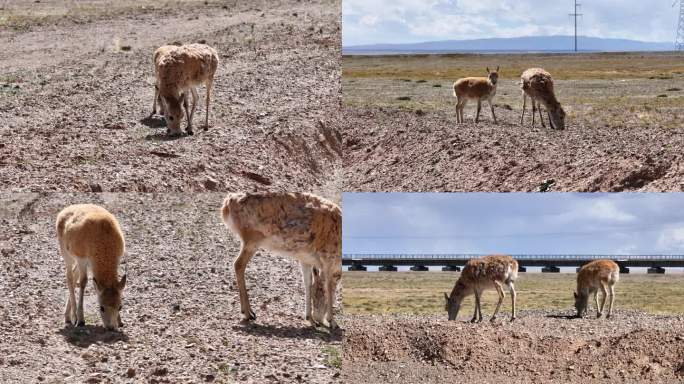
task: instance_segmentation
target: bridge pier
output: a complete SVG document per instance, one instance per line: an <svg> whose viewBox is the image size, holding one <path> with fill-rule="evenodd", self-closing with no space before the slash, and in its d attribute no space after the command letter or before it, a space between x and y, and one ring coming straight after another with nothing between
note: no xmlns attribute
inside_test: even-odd
<svg viewBox="0 0 684 384"><path fill-rule="evenodd" d="M447 272L458 272L460 271L460 267L452 265L447 265L442 267L442 271Z"/></svg>
<svg viewBox="0 0 684 384"><path fill-rule="evenodd" d="M543 266L541 270L542 273L559 273L561 269L555 266Z"/></svg>
<svg viewBox="0 0 684 384"><path fill-rule="evenodd" d="M662 267L657 266L653 266L647 269L647 274L665 274L665 269Z"/></svg>
<svg viewBox="0 0 684 384"><path fill-rule="evenodd" d="M410 267L411 272L412 271L425 272L429 271L428 267L421 265L417 265Z"/></svg>
<svg viewBox="0 0 684 384"><path fill-rule="evenodd" d="M349 271L367 271L367 267L363 266L365 265L355 263L351 263L353 264L349 267Z"/></svg>
<svg viewBox="0 0 684 384"><path fill-rule="evenodd" d="M379 267L379 271L386 272L395 272L399 269L398 268L392 265L383 265Z"/></svg>
<svg viewBox="0 0 684 384"><path fill-rule="evenodd" d="M526 272L526 267L521 266L520 264L518 267L518 272Z"/></svg>

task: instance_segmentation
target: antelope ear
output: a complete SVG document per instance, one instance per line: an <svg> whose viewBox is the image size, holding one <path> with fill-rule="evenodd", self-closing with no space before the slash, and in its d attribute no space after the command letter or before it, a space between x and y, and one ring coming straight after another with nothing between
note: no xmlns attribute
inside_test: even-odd
<svg viewBox="0 0 684 384"><path fill-rule="evenodd" d="M125 273L119 282L118 285L118 289L119 291L123 290L126 284L127 276Z"/></svg>
<svg viewBox="0 0 684 384"><path fill-rule="evenodd" d="M500 66L497 66L496 72L499 72L500 68Z"/></svg>
<svg viewBox="0 0 684 384"><path fill-rule="evenodd" d="M449 295L448 297L447 293L444 293L445 300L448 302L449 300Z"/></svg>
<svg viewBox="0 0 684 384"><path fill-rule="evenodd" d="M575 300L578 296L576 292L573 292L573 293Z"/></svg>
<svg viewBox="0 0 684 384"><path fill-rule="evenodd" d="M487 74L488 73L490 73L490 71L488 67L486 67Z"/></svg>
<svg viewBox="0 0 684 384"><path fill-rule="evenodd" d="M95 278L92 279L93 283L94 286L97 292L101 291L100 287L98 283Z"/></svg>

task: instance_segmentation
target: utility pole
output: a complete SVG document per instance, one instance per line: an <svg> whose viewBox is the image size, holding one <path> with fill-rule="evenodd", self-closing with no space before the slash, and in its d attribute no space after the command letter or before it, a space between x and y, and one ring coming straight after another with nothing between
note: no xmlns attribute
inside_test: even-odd
<svg viewBox="0 0 684 384"><path fill-rule="evenodd" d="M578 50L578 42L577 44L578 36L577 32L578 22L578 17L582 17L582 14L578 13L578 11L581 6L577 1L578 0L574 0L574 13L569 14L570 16L574 18L574 51L577 52Z"/></svg>
<svg viewBox="0 0 684 384"><path fill-rule="evenodd" d="M675 42L675 51L684 51L684 0L674 0L673 7L679 2L680 6L678 22L677 34Z"/></svg>

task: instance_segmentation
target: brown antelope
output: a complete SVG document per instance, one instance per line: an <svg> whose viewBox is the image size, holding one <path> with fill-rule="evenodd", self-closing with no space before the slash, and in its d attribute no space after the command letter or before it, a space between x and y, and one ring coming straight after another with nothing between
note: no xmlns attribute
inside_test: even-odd
<svg viewBox="0 0 684 384"><path fill-rule="evenodd" d="M516 260L509 256L503 255L491 255L468 261L453 288L450 295L444 293L449 320L456 320L459 311L464 298L471 295L475 295L475 310L471 322L482 322L481 303L481 296L484 291L490 289L495 289L500 297L490 321L495 320L505 295L503 285L507 286L511 294L512 310L511 321L516 319L516 294L514 283L517 278L518 264Z"/></svg>
<svg viewBox="0 0 684 384"><path fill-rule="evenodd" d="M155 75L159 65L159 61L162 56L167 55L173 50L177 49L181 45L164 45L155 50L153 57L154 66L155 70ZM164 104L159 94L159 87L155 79L155 89L153 105L152 111L152 115L157 114L157 106L159 106L159 112L161 115L165 115L165 109ZM187 98L183 96L183 103L185 107L187 103Z"/></svg>
<svg viewBox="0 0 684 384"><path fill-rule="evenodd" d="M245 280L245 268L258 249L263 249L297 259L301 264L305 293L305 309L304 318L314 323L323 324L332 328L336 327L333 317L333 307L335 300L335 291L341 276L341 211L338 206L327 200L311 194L299 193L231 193L226 197L221 211L223 220L231 232L241 240L241 250L234 264L244 323L257 318L250 306Z"/></svg>
<svg viewBox="0 0 684 384"><path fill-rule="evenodd" d="M180 125L184 114L180 104L184 107L187 118L187 126L186 130L189 135L193 135L192 120L198 99L196 87L201 84L206 84L206 108L205 131L209 125L208 121L209 117L210 99L214 76L219 62L218 55L215 49L207 45L201 44L190 44L181 46L162 46L155 51L154 58L156 81L155 104L159 97L163 103L163 112L169 128L167 132L171 135L177 135L181 133ZM192 108L188 111L187 94L188 90L192 95Z"/></svg>
<svg viewBox="0 0 684 384"><path fill-rule="evenodd" d="M104 326L108 329L115 330L124 325L119 317L122 304L122 293L126 283L126 274L119 281L117 272L120 260L124 253L124 239L118 222L114 216L102 207L90 204L80 204L67 207L58 214L56 225L58 240L61 254L66 266L66 276L69 293L65 314L65 324L85 325L83 309L84 292L87 282L88 266L93 272L93 284L97 293L100 312ZM79 286L78 303L75 297L75 283Z"/></svg>
<svg viewBox="0 0 684 384"><path fill-rule="evenodd" d="M462 78L456 81L453 86L453 93L457 100L456 113L457 111L457 123L464 123L464 116L463 112L468 100L474 98L477 102L477 110L475 122L478 122L481 109L481 104L483 100L487 100L489 104L495 125L497 121L494 111L493 104L493 100L496 94L497 89L499 66L496 71L490 72L489 68L487 68L488 77L472 77Z"/></svg>
<svg viewBox="0 0 684 384"><path fill-rule="evenodd" d="M526 105L527 96L531 97L532 105L532 126L534 126L535 115L538 109L542 127L545 127L542 112L542 105L546 107L550 125L552 129L564 129L565 125L565 113L555 96L554 89L553 79L549 73L540 68L532 68L523 72L521 76L521 84L523 100L523 104L521 118L521 125L523 124Z"/></svg>
<svg viewBox="0 0 684 384"><path fill-rule="evenodd" d="M575 305L577 312L577 317L582 317L586 315L588 311L588 297L593 293L597 311L597 319L602 316L607 296L610 292L610 300L607 318L611 318L614 300L614 285L619 281L619 265L610 260L595 260L582 266L577 276L577 289L574 293ZM599 308L598 291L599 287L603 291L603 297Z"/></svg>

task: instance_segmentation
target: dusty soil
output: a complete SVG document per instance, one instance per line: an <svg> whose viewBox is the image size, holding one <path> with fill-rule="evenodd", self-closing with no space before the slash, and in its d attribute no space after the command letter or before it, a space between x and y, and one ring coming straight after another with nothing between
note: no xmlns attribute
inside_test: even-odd
<svg viewBox="0 0 684 384"><path fill-rule="evenodd" d="M0 183L6 191L170 191L245 190L338 190L341 144L333 123L340 111L340 1L331 0L232 1L116 2L92 1L79 3L52 1L35 4L14 0L4 2L0 11L0 46L4 47L0 53ZM196 135L168 140L162 117L150 117L154 78L151 58L155 47L172 42L187 43L202 41L215 47L220 54L211 107L209 131L204 132L204 88L200 88L200 101L195 117Z"/></svg>
<svg viewBox="0 0 684 384"><path fill-rule="evenodd" d="M515 191L538 191L546 181L553 180L550 190L591 192L598 191L684 191L684 158L680 150L684 145L684 126L662 129L649 127L613 129L599 125L570 124L564 132L518 125L519 112L498 108L496 112L500 121L498 125L493 124L489 113L483 109L483 119L476 125L467 111L466 123L457 124L454 112L418 112L392 108L346 107L343 133L344 143L345 191L483 191L492 192Z"/></svg>
<svg viewBox="0 0 684 384"><path fill-rule="evenodd" d="M0 382L96 383L101 382L303 382L324 383L335 381L340 372L335 361L342 334L308 326L301 317L303 310L303 293L300 268L294 260L259 252L247 268L247 284L257 319L253 325L240 325L239 301L232 266L239 247L221 223L218 211L223 194L109 194L48 195L0 193L0 290L5 298L0 303ZM104 331L91 284L86 289L85 311L87 326L80 328L64 325L63 312L67 293L63 263L59 255L53 226L56 215L65 205L77 202L94 202L105 206L118 217L126 237L127 253L122 269L128 273L122 317L125 326L121 333Z"/></svg>
<svg viewBox="0 0 684 384"><path fill-rule="evenodd" d="M448 323L445 316L357 316L344 318L345 336L342 372L343 381L359 383L401 382L406 383L480 382L492 383L507 382L525 383L576 382L632 383L637 382L681 383L684 378L684 316L658 316L637 312L620 310L610 319L568 319L565 312L523 311L515 322L511 323L500 317L495 324L488 323L472 324L461 321Z"/></svg>

